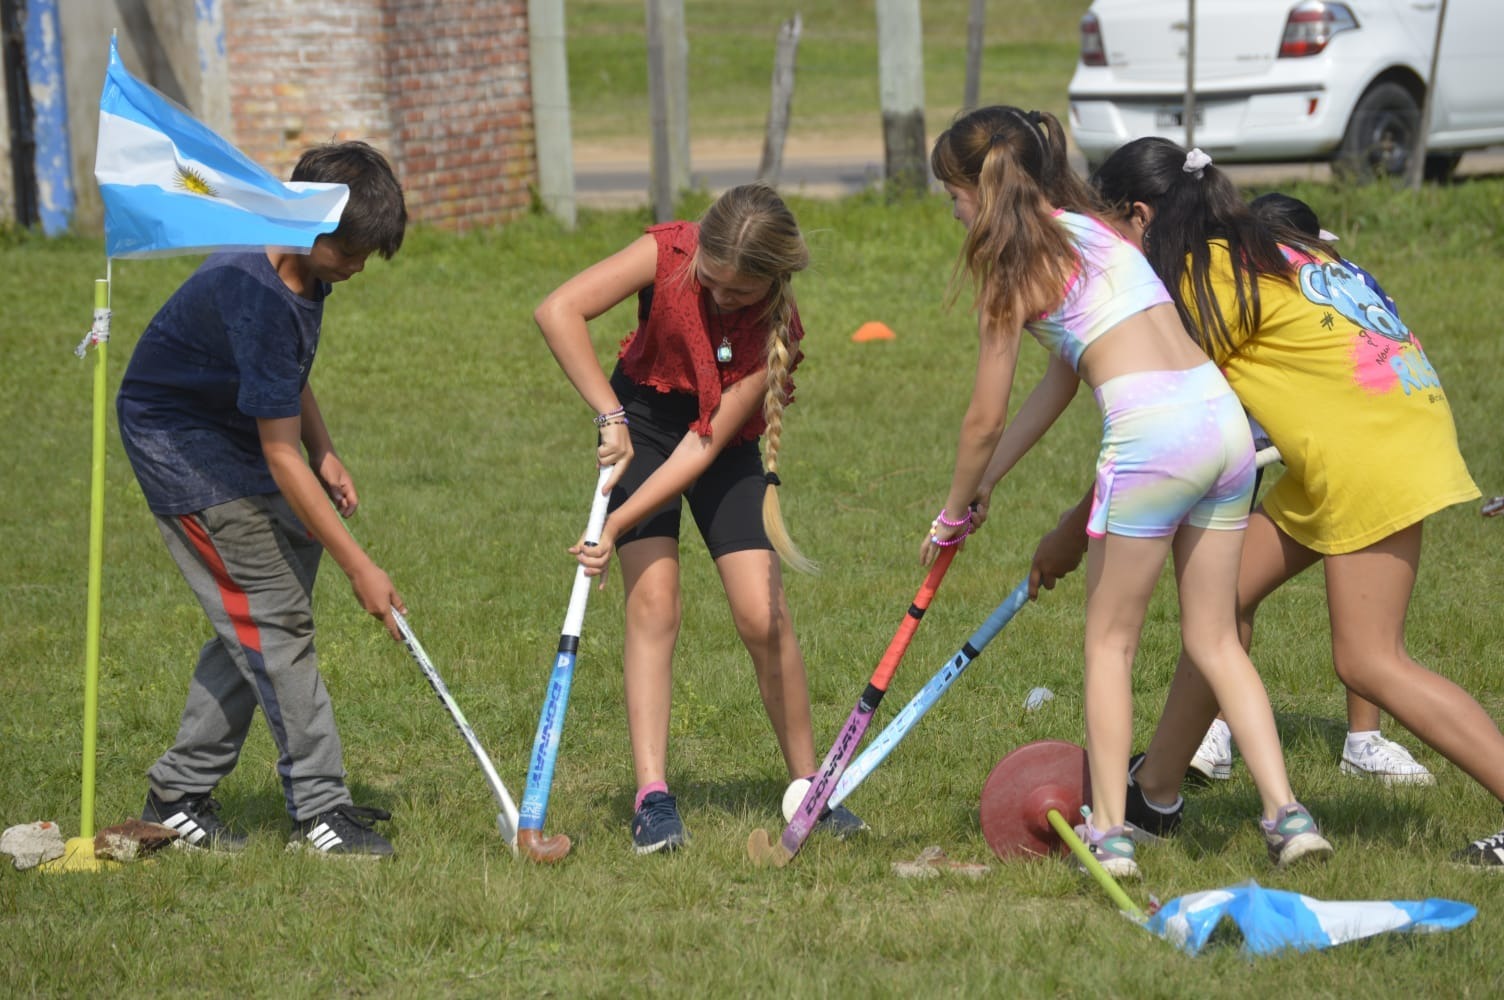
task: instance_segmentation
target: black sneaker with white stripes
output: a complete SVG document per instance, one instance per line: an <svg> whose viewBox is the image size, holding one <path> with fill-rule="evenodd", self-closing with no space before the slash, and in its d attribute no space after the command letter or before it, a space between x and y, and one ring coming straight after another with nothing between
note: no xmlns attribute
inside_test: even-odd
<svg viewBox="0 0 1504 1000"><path fill-rule="evenodd" d="M1452 854L1451 858L1454 863L1468 868L1483 870L1493 873L1504 873L1504 830L1496 834L1473 842L1463 849Z"/></svg>
<svg viewBox="0 0 1504 1000"><path fill-rule="evenodd" d="M170 802L164 801L153 791L149 791L141 817L143 821L164 825L177 831L180 837L174 843L191 848L225 852L239 852L247 846L248 837L232 829L222 822L217 814L221 804L207 794L183 797Z"/></svg>
<svg viewBox="0 0 1504 1000"><path fill-rule="evenodd" d="M340 804L309 820L296 823L288 848L314 851L321 856L375 859L393 856L394 851L392 844L372 829L374 822L391 819L390 813L382 809Z"/></svg>

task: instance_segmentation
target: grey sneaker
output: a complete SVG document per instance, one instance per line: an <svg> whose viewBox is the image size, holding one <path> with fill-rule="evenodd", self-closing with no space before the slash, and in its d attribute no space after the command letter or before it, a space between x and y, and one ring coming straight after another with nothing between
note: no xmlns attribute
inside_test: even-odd
<svg viewBox="0 0 1504 1000"><path fill-rule="evenodd" d="M814 829L826 832L840 841L859 833L869 830L868 825L843 805L838 805L833 808L827 808L822 814Z"/></svg>
<svg viewBox="0 0 1504 1000"><path fill-rule="evenodd" d="M379 859L393 856L394 850L392 844L372 829L374 822L391 819L390 813L382 809L340 804L309 820L295 823L291 840L288 845L289 850L310 850L324 857Z"/></svg>
<svg viewBox="0 0 1504 1000"><path fill-rule="evenodd" d="M141 817L143 821L161 824L176 830L180 837L175 843L186 847L221 852L239 852L247 846L249 837L232 829L220 820L217 814L220 808L219 802L208 795L186 796L170 802L163 801L154 791L149 791Z"/></svg>
<svg viewBox="0 0 1504 1000"><path fill-rule="evenodd" d="M1276 867L1285 868L1305 858L1325 861L1333 855L1334 848L1320 833L1316 823L1304 806L1296 801L1280 808L1273 821L1260 819L1260 825L1266 841L1271 861Z"/></svg>
<svg viewBox="0 0 1504 1000"><path fill-rule="evenodd" d="M1082 806L1082 815L1088 821L1075 826L1075 831L1095 859L1111 877L1121 880L1137 880L1142 876L1135 860L1135 846L1127 827L1121 825L1113 827L1106 831L1098 831L1089 823L1090 807ZM1085 871L1085 866L1078 863L1078 867Z"/></svg>
<svg viewBox="0 0 1504 1000"><path fill-rule="evenodd" d="M1435 785L1435 778L1424 765L1415 760L1410 751L1400 744L1374 733L1358 740L1349 739L1345 742L1340 767L1341 773L1376 779L1387 785L1407 785L1430 786Z"/></svg>
<svg viewBox="0 0 1504 1000"><path fill-rule="evenodd" d="M644 854L674 850L686 844L688 838L686 830L678 812L675 797L666 792L652 792L645 796L633 819L631 826L635 853Z"/></svg>

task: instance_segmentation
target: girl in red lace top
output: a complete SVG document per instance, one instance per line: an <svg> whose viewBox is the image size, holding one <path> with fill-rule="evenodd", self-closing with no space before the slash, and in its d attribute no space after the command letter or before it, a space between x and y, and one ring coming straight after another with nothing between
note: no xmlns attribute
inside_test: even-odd
<svg viewBox="0 0 1504 1000"><path fill-rule="evenodd" d="M788 536L778 503L777 455L803 333L790 286L792 275L808 266L808 253L795 219L774 191L760 184L730 189L713 203L699 223L678 222L650 227L644 236L564 282L535 310L535 320L565 374L597 416L599 464L615 466L610 511L597 546L569 549L592 575L604 575L614 552L619 558L625 589L625 696L638 793L631 834L638 854L677 848L688 838L665 780L673 653L680 627L679 521L686 500L718 571L791 778L816 771L805 668L782 587L780 557L799 570L812 566ZM607 377L591 344L587 323L633 295L638 299L639 328L623 343L615 370ZM825 821L838 834L861 828L861 822L840 808Z"/></svg>

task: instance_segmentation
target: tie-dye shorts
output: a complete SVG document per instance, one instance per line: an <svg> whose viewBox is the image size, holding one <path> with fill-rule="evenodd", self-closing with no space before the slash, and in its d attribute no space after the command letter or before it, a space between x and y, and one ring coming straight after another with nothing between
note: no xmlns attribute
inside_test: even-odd
<svg viewBox="0 0 1504 1000"><path fill-rule="evenodd" d="M1215 364L1209 363L1186 371L1141 371L1107 380L1094 393L1103 412L1103 434L1093 504L1087 531L1092 536L1166 537L1183 524L1219 530L1240 530L1246 527L1255 477L1254 449L1246 414Z"/></svg>

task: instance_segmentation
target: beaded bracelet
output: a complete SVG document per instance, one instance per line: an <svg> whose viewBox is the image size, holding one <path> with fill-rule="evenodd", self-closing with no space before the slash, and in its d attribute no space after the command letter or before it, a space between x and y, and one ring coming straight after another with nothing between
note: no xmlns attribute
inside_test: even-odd
<svg viewBox="0 0 1504 1000"><path fill-rule="evenodd" d="M601 429L611 426L629 426L629 419L624 415L618 416L596 421L596 426Z"/></svg>
<svg viewBox="0 0 1504 1000"><path fill-rule="evenodd" d="M972 533L968 530L952 538L943 540L938 537L932 526L930 533L930 541L937 546L942 547L949 547L957 545L964 541Z"/></svg>
<svg viewBox="0 0 1504 1000"><path fill-rule="evenodd" d="M624 407L618 407L618 408L602 413L594 418L594 423L598 426L605 426L612 418L619 417L624 417L625 411Z"/></svg>
<svg viewBox="0 0 1504 1000"><path fill-rule="evenodd" d="M938 523L947 527L958 527L964 524L969 524L972 519L972 511L968 508L963 518L955 520L948 519L946 507L942 507L939 513L935 519Z"/></svg>

